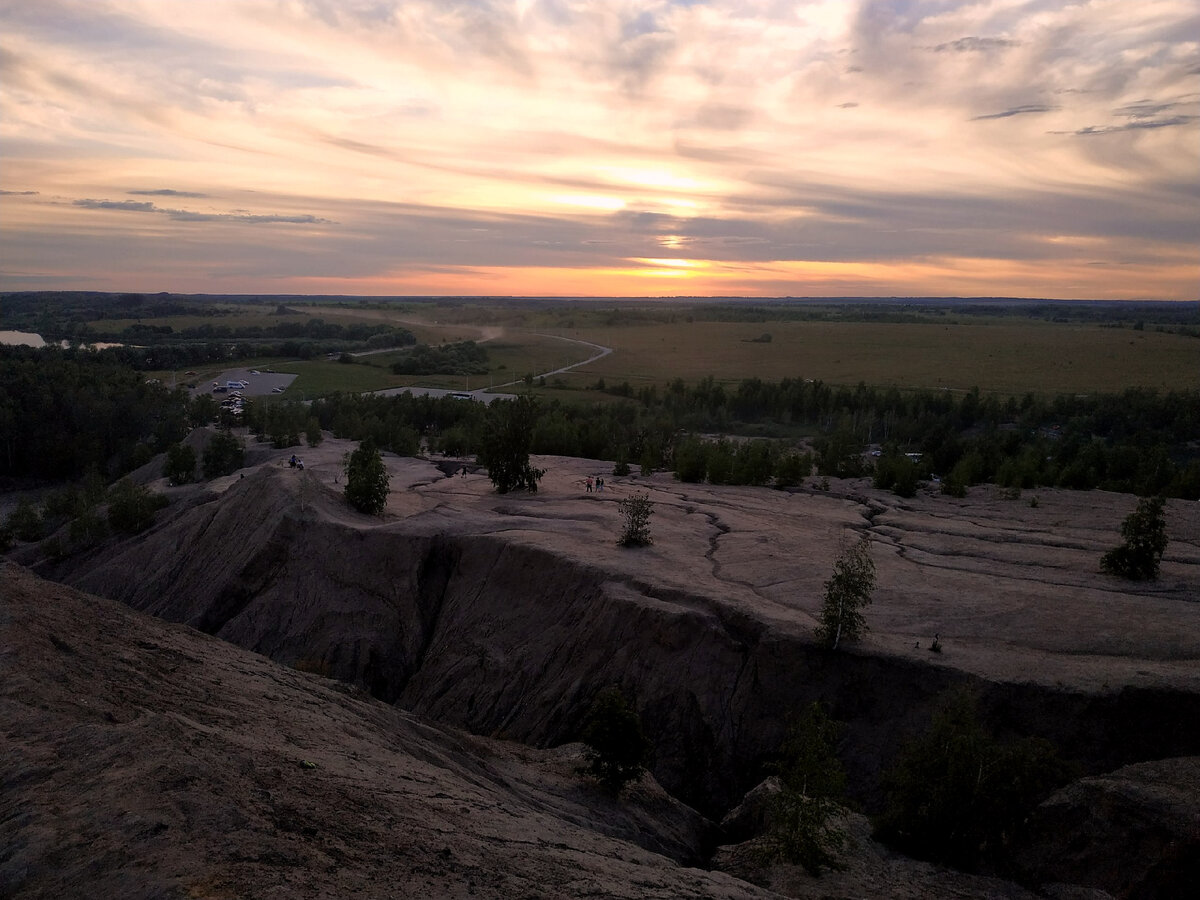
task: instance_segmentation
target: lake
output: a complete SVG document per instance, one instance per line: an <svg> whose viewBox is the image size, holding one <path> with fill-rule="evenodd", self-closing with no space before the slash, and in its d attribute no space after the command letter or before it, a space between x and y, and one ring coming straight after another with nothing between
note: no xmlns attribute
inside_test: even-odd
<svg viewBox="0 0 1200 900"><path fill-rule="evenodd" d="M45 342L40 335L33 333L29 333L17 331L0 331L0 345L42 347L46 346Z"/></svg>
<svg viewBox="0 0 1200 900"><path fill-rule="evenodd" d="M18 331L0 330L0 346L16 346L45 347L48 343L38 334ZM110 342L96 342L83 345L91 349L102 349L123 346L123 344ZM70 342L64 340L60 345L65 348L70 346Z"/></svg>

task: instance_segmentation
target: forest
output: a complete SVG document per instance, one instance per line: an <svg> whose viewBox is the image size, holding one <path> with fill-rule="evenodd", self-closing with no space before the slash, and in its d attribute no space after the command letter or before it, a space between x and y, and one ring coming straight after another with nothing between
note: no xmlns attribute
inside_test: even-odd
<svg viewBox="0 0 1200 900"><path fill-rule="evenodd" d="M1051 486L1200 499L1200 392L1133 389L1111 395L1002 398L980 393L837 386L800 378L771 382L749 378L730 388L708 378L692 385L676 379L663 390L618 384L574 402L538 401L532 452L609 460L617 467L635 465L647 470L672 470L683 481L791 486L811 477L873 476L879 486L907 494L921 482L937 482L947 494L984 482L1015 490ZM114 479L170 448L196 426L236 422L205 393L195 397L149 381L113 351L4 347L0 357L0 483L79 480L91 469ZM344 439L372 438L379 447L405 456L423 452L468 456L481 448L485 406L446 398L337 394L308 403L249 399L241 421L255 435L280 447L298 444L314 423Z"/></svg>

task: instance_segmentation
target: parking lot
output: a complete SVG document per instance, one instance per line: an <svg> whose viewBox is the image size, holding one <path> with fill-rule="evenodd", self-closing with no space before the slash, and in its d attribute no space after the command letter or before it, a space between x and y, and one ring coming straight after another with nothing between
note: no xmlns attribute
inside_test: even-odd
<svg viewBox="0 0 1200 900"><path fill-rule="evenodd" d="M247 382L241 389L244 397L261 396L277 393L276 388L285 389L296 379L297 375L240 368L225 371L212 381L198 382L196 388L191 391L192 394L211 393L214 386L225 387L229 381Z"/></svg>

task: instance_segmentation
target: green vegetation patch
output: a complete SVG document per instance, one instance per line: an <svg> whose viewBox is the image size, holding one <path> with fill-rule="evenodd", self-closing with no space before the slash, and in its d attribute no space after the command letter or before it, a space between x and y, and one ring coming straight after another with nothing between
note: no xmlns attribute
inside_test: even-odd
<svg viewBox="0 0 1200 900"><path fill-rule="evenodd" d="M367 362L372 357L362 357L349 364L331 360L298 361L288 363L286 369L298 376L287 390L287 396L291 398L311 398L339 392L359 393L401 386L409 383L410 379L395 375L389 370Z"/></svg>
<svg viewBox="0 0 1200 900"><path fill-rule="evenodd" d="M986 392L1006 395L1115 392L1130 387L1153 387L1162 390L1200 388L1200 367L1195 364L1200 349L1195 338L1177 334L1085 325L1066 325L1032 320L997 324L923 324L860 322L772 322L770 342L755 342L764 333L761 323L701 322L569 330L563 334L614 348L614 353L579 371L608 380L647 380L661 385L676 377L692 382L708 376L728 384L752 374L769 381L798 376L833 383L962 390L976 386Z"/></svg>

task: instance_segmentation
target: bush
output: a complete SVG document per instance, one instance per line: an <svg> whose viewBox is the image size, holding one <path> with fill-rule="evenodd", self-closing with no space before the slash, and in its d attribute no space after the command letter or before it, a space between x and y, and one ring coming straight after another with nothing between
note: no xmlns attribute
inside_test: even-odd
<svg viewBox="0 0 1200 900"><path fill-rule="evenodd" d="M825 595L819 624L816 630L817 637L831 649L837 649L840 641L857 639L867 628L861 609L869 604L876 584L875 566L870 556L870 537L865 535L851 548L843 552L835 563L833 576L825 583Z"/></svg>
<svg viewBox="0 0 1200 900"><path fill-rule="evenodd" d="M108 512L108 522L114 531L130 534L140 533L148 528L153 522L155 513L169 503L163 495L154 493L144 486L137 485L126 477L113 487L110 493Z"/></svg>
<svg viewBox="0 0 1200 900"><path fill-rule="evenodd" d="M316 448L323 440L323 435L320 422L317 418L313 417L308 419L305 431L306 442L310 448Z"/></svg>
<svg viewBox="0 0 1200 900"><path fill-rule="evenodd" d="M205 478L213 478L231 474L242 466L244 461L244 448L242 442L230 432L224 430L219 432L210 440L203 453L203 469Z"/></svg>
<svg viewBox="0 0 1200 900"><path fill-rule="evenodd" d="M380 453L371 439L367 438L348 456L345 469L347 479L344 494L350 505L360 512L372 515L379 515L386 505L389 488L389 478Z"/></svg>
<svg viewBox="0 0 1200 900"><path fill-rule="evenodd" d="M618 544L624 547L647 546L654 543L648 527L654 504L646 495L634 495L619 501L618 507L625 523Z"/></svg>
<svg viewBox="0 0 1200 900"><path fill-rule="evenodd" d="M194 479L197 459L194 449L187 445L177 443L170 446L167 451L164 467L164 475L170 483L178 485L191 483Z"/></svg>
<svg viewBox="0 0 1200 900"><path fill-rule="evenodd" d="M1121 533L1125 540L1123 544L1105 553L1101 560L1101 567L1105 572L1132 580L1152 580L1158 577L1160 561L1168 542L1165 531L1164 502L1162 497L1140 498L1136 510L1122 522Z"/></svg>
<svg viewBox="0 0 1200 900"><path fill-rule="evenodd" d="M876 823L878 836L911 855L972 870L984 865L1003 864L1007 849L1033 808L1068 779L1069 772L1052 745L1042 739L1026 738L1004 743L997 740L980 723L976 694L960 689L949 692L934 715L928 731L903 747L897 765L885 775L885 810Z"/></svg>
<svg viewBox="0 0 1200 900"><path fill-rule="evenodd" d="M845 783L845 773L834 749L843 727L828 716L819 703L813 702L791 726L781 749L781 760L778 767L781 789L772 805L769 830L764 844L767 860L780 859L803 866L810 875L819 876L823 868L840 868L836 855L845 842L845 834L829 822L839 810Z"/></svg>
<svg viewBox="0 0 1200 900"><path fill-rule="evenodd" d="M92 547L108 536L109 528L107 521L101 517L94 507L89 507L81 512L79 516L72 520L69 527L69 537L72 544L81 549Z"/></svg>
<svg viewBox="0 0 1200 900"><path fill-rule="evenodd" d="M41 540L44 530L44 522L38 511L28 499L22 498L10 513L6 521L6 527L15 539L27 542L33 542Z"/></svg>
<svg viewBox="0 0 1200 900"><path fill-rule="evenodd" d="M607 792L616 797L627 783L638 778L643 770L649 744L643 732L640 718L620 689L614 686L602 690L591 705L582 734L588 762L580 771L596 778Z"/></svg>
<svg viewBox="0 0 1200 900"><path fill-rule="evenodd" d="M792 450L780 455L776 462L774 474L776 487L781 489L798 485L811 473L812 465L812 455Z"/></svg>

